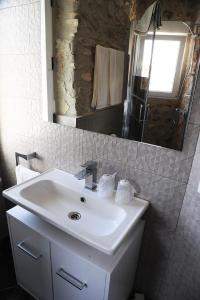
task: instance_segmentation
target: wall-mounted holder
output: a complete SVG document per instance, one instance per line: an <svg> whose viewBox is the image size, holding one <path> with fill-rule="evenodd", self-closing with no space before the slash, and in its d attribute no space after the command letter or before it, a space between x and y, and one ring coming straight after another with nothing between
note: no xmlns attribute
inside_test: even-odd
<svg viewBox="0 0 200 300"><path fill-rule="evenodd" d="M16 165L17 167L19 164L19 158L22 158L26 160L30 160L36 158L37 158L37 156L36 152L35 152L28 154L27 155L16 152L15 151Z"/></svg>

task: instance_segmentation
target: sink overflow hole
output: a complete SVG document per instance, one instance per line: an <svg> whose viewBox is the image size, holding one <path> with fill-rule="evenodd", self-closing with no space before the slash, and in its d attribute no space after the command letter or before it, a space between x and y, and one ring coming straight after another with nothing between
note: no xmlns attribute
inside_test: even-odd
<svg viewBox="0 0 200 300"><path fill-rule="evenodd" d="M77 212L70 212L68 215L68 217L72 220L76 221L80 219L81 218L81 214Z"/></svg>
<svg viewBox="0 0 200 300"><path fill-rule="evenodd" d="M83 203L87 202L86 201L85 197L80 197L80 201Z"/></svg>

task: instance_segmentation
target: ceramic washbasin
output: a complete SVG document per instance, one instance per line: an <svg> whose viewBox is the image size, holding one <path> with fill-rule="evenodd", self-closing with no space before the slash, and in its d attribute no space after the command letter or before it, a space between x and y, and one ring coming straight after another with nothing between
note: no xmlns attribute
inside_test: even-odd
<svg viewBox="0 0 200 300"><path fill-rule="evenodd" d="M52 169L30 180L6 190L2 193L5 197L28 210L38 215L45 220L65 232L97 249L106 253L112 255L130 230L131 230L148 206L148 202L137 198L129 204L125 205L118 205L114 202L114 198L103 198L99 196L97 192L91 191L84 188L84 180L79 181L73 175L57 169Z"/></svg>

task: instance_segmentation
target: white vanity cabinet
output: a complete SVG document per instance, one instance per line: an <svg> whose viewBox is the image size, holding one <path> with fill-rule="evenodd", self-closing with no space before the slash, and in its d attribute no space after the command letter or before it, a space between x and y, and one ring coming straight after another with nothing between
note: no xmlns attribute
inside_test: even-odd
<svg viewBox="0 0 200 300"><path fill-rule="evenodd" d="M12 217L9 217L8 220L12 248L15 267L16 276L18 284L27 291L35 298L41 300L49 300L53 299L52 294L51 266L50 253L50 245L49 241L33 230L24 224Z"/></svg>
<svg viewBox="0 0 200 300"><path fill-rule="evenodd" d="M114 255L107 255L83 243L46 222L35 215L20 207L16 206L7 212L8 223L17 279L18 284L30 293L37 299L42 300L121 300L127 300L132 289L144 225L144 221L139 221L118 249Z"/></svg>
<svg viewBox="0 0 200 300"><path fill-rule="evenodd" d="M104 298L104 292L106 276L106 272L102 269L97 266L86 261L80 257L73 253L67 249L61 248L53 244L52 245L52 271L53 275L54 295L55 299L64 300L68 299L73 300L90 300L88 299L103 300Z"/></svg>

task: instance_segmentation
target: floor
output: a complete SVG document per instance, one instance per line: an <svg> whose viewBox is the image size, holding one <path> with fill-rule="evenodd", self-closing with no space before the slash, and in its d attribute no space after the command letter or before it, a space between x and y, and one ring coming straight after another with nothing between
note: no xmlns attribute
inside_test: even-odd
<svg viewBox="0 0 200 300"><path fill-rule="evenodd" d="M7 238L0 242L0 295L0 300L35 300L19 287L17 286L16 281L13 262L10 244L8 238Z"/></svg>

